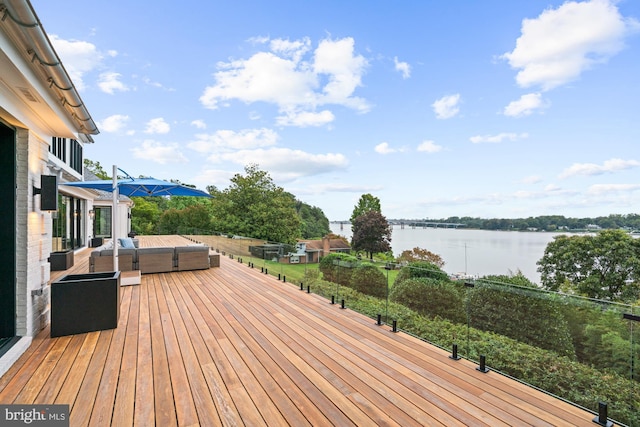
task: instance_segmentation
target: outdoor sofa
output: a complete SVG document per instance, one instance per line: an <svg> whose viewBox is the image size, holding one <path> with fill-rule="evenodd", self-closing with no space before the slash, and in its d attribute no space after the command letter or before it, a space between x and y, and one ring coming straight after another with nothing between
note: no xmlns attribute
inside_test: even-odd
<svg viewBox="0 0 640 427"><path fill-rule="evenodd" d="M142 274L192 270L207 269L211 267L210 254L210 247L203 245L187 245L189 246L166 247L152 247L142 248L118 247L118 265L120 271L132 271L139 270ZM89 272L113 271L113 248L109 243L94 249L91 253L89 260Z"/></svg>

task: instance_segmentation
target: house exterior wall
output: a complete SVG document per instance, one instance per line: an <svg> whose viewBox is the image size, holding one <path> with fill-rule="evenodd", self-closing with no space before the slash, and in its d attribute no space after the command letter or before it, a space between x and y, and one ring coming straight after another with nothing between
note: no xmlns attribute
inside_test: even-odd
<svg viewBox="0 0 640 427"><path fill-rule="evenodd" d="M33 186L39 187L40 175L51 175L47 165L48 153L48 144L38 138L33 133L21 128L17 133L17 151L18 155L17 228L17 319L16 332L18 336L34 336L48 324L49 304L49 287L50 271L48 259L51 248L51 213L39 210L40 195L33 195Z"/></svg>
<svg viewBox="0 0 640 427"><path fill-rule="evenodd" d="M49 288L50 272L48 258L51 248L51 213L39 211L39 196L33 194L33 186L39 187L40 174L51 174L47 167L48 145L27 129L16 127L16 181L17 185L16 196L16 336L23 337L11 350L0 359L0 375L5 372L29 345L33 337L39 333L49 322Z"/></svg>
<svg viewBox="0 0 640 427"><path fill-rule="evenodd" d="M67 180L79 179L81 175L67 164L53 161L48 150L52 137L70 138L79 141L92 142L89 134L97 134L93 122L75 90L58 90L56 85L51 84L51 78L68 88L68 76L62 66L44 67L32 58L31 49L38 54L38 58L52 59L55 55L40 25L23 25L27 23L39 22L28 0L14 0L3 4L3 18L0 23L0 123L11 130L14 138L7 138L6 144L15 144L15 168L16 190L15 208L9 202L10 210L15 212L15 336L18 340L0 359L0 375L4 374L28 347L33 339L49 322L49 297L50 265L48 260L52 247L52 213L40 209L40 195L34 195L33 187L40 188L40 175L54 175ZM2 284L7 287L11 286L12 276Z"/></svg>

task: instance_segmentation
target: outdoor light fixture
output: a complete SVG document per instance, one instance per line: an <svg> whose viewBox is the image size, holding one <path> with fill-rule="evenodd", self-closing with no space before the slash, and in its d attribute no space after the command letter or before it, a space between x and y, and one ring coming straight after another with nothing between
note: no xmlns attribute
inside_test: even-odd
<svg viewBox="0 0 640 427"><path fill-rule="evenodd" d="M41 197L40 206L40 210L45 211L58 211L58 187L57 176L53 175L41 175L41 183L40 188L33 187L33 194L34 198L38 193Z"/></svg>
<svg viewBox="0 0 640 427"><path fill-rule="evenodd" d="M94 220L95 216L95 210L92 209L88 211L88 215L91 220Z"/></svg>

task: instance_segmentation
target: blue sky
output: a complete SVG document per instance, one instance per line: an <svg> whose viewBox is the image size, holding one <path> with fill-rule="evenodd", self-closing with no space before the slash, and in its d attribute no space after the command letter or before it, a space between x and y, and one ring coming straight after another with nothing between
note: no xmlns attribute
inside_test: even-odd
<svg viewBox="0 0 640 427"><path fill-rule="evenodd" d="M459 216L512 218L554 214L576 217L640 213L640 2L631 0L551 1L299 1L128 1L32 0L34 8L101 132L85 150L85 157L101 163L109 171L114 163L130 174L180 180L203 189L210 184L222 189L251 162L268 171L276 183L305 202L321 208L330 220L348 219L361 194L370 193L381 199L382 213L389 218L441 218Z"/></svg>

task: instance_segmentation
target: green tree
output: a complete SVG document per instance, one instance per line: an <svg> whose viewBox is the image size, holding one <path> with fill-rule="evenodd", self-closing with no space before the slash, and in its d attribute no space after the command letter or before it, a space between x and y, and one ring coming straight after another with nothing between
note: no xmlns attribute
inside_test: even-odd
<svg viewBox="0 0 640 427"><path fill-rule="evenodd" d="M95 161L95 162L89 159L85 158L83 163L85 168L89 170L100 179L105 180L111 178L109 174L107 173L99 162Z"/></svg>
<svg viewBox="0 0 640 427"><path fill-rule="evenodd" d="M368 212L373 211L380 213L381 212L380 199L368 193L362 195L359 200L357 205L354 208L352 214L349 221L353 224L358 216L360 216Z"/></svg>
<svg viewBox="0 0 640 427"><path fill-rule="evenodd" d="M320 208L312 206L298 200L296 200L295 205L296 210L301 220L301 235L303 239L307 239L320 238L330 233L331 232L328 219Z"/></svg>
<svg viewBox="0 0 640 427"><path fill-rule="evenodd" d="M181 212L177 209L172 208L163 212L160 216L158 223L158 233L162 235L169 235L178 234L178 230L180 226L181 222Z"/></svg>
<svg viewBox="0 0 640 427"><path fill-rule="evenodd" d="M185 208L180 211L181 217L180 228L185 228L188 230L202 230L207 231L211 229L211 216L207 205L201 204L195 204Z"/></svg>
<svg viewBox="0 0 640 427"><path fill-rule="evenodd" d="M131 230L138 234L148 235L157 233L157 225L162 211L160 209L157 203L152 200L156 198L138 197L133 198L135 204L131 210Z"/></svg>
<svg viewBox="0 0 640 427"><path fill-rule="evenodd" d="M259 169L258 165L247 165L245 169L245 174L236 174L231 180L231 185L226 189L217 193L215 198L211 202L213 206L213 225L216 230L222 230L228 233L279 242L293 244L300 236L301 220L295 209L295 201L291 194L286 192L280 187L276 186L268 173Z"/></svg>
<svg viewBox="0 0 640 427"><path fill-rule="evenodd" d="M537 263L543 287L554 291L563 290L592 298L626 302L635 302L640 296L640 240L632 238L628 233L620 230L605 230L595 235L556 236L547 246L543 256Z"/></svg>
<svg viewBox="0 0 640 427"><path fill-rule="evenodd" d="M386 252L391 251L391 236L392 232L391 227L386 219L380 212L372 210L356 217L352 225L352 248L356 251L363 251L368 254L370 259L373 259L373 253Z"/></svg>

